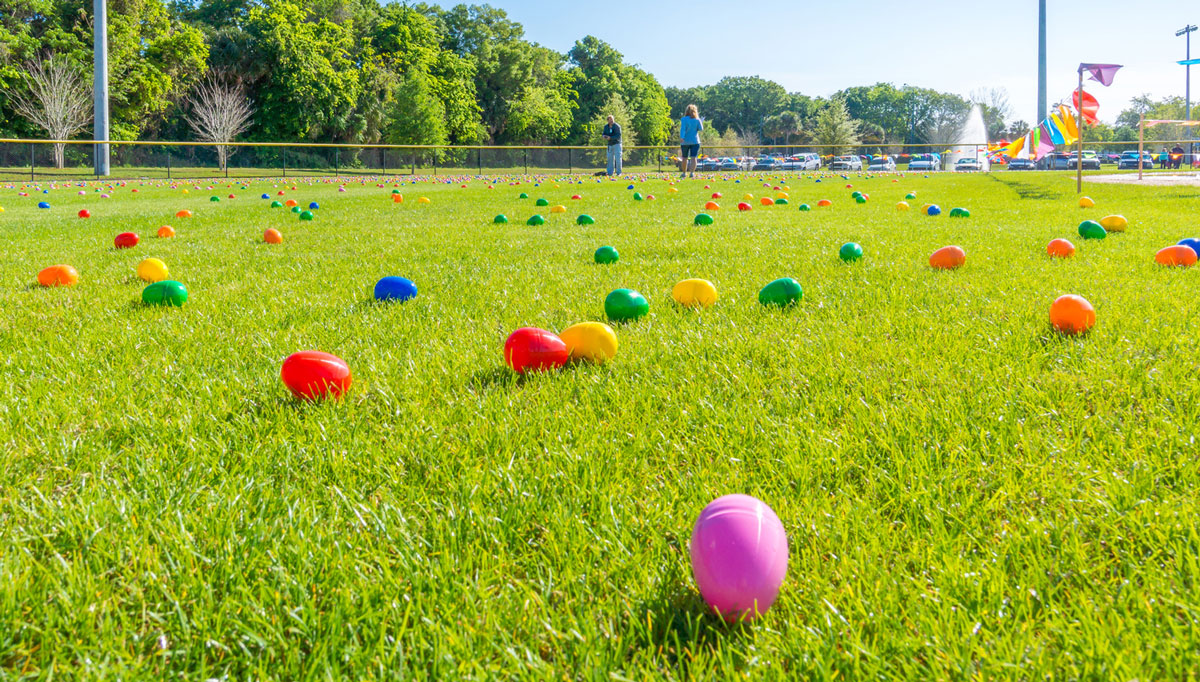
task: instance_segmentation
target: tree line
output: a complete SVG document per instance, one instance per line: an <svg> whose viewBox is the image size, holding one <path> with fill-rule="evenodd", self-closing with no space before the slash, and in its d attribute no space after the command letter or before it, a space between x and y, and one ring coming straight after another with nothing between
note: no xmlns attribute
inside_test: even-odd
<svg viewBox="0 0 1200 682"><path fill-rule="evenodd" d="M381 4L374 0L109 0L111 139L196 139L198 112L213 87L238 96L245 111L240 140L449 145L598 144L605 114L613 114L623 126L626 145L673 145L683 107L695 102L706 122L705 144L862 144L890 148L951 141L973 104L981 105L990 138L1022 136L1030 124L1014 120L1003 91L976 91L967 96L887 83L847 88L825 98L790 92L778 83L753 76L726 77L711 85L688 88L665 87L599 37L584 36L563 54L526 39L523 28L502 10L488 5ZM47 137L50 130L27 110L38 84L30 74L51 61L70 68L83 88L90 89L92 30L90 0L0 0L0 136ZM1121 125L1097 132L1113 136L1129 133L1125 114Z"/></svg>

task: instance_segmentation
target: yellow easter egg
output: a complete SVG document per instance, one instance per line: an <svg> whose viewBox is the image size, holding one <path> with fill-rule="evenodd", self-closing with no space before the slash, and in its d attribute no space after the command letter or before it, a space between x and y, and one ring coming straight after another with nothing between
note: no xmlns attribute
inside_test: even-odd
<svg viewBox="0 0 1200 682"><path fill-rule="evenodd" d="M559 213L566 213L566 207L562 205L556 205L551 207L550 211L552 214Z"/></svg>
<svg viewBox="0 0 1200 682"><path fill-rule="evenodd" d="M425 197L422 197L418 198L418 203L421 204L430 204L431 202L430 198Z"/></svg>
<svg viewBox="0 0 1200 682"><path fill-rule="evenodd" d="M678 283L673 287L672 296L677 303L686 307L708 307L716 303L718 295L715 286L709 281L702 279L686 279Z"/></svg>
<svg viewBox="0 0 1200 682"><path fill-rule="evenodd" d="M137 266L137 274L139 278L147 282L158 282L168 279L169 275L167 266L163 261L157 258L146 258Z"/></svg>
<svg viewBox="0 0 1200 682"><path fill-rule="evenodd" d="M558 335L566 346L571 358L577 360L586 360L594 363L601 364L615 356L618 348L618 341L613 329L606 324L599 322L584 322L570 326Z"/></svg>
<svg viewBox="0 0 1200 682"><path fill-rule="evenodd" d="M1128 224L1127 219L1121 215L1111 215L1103 218L1099 221L1101 225L1108 232L1124 232Z"/></svg>
<svg viewBox="0 0 1200 682"><path fill-rule="evenodd" d="M903 211L907 211L910 207L908 203L904 201L899 201L896 205L897 210Z"/></svg>
<svg viewBox="0 0 1200 682"><path fill-rule="evenodd" d="M667 189L669 193L677 193L678 189L674 187L671 187ZM0 208L0 211L2 211L2 208Z"/></svg>
<svg viewBox="0 0 1200 682"><path fill-rule="evenodd" d="M1080 208L1090 208L1095 206L1095 202L1089 197L1084 197L1080 198L1078 203Z"/></svg>
<svg viewBox="0 0 1200 682"><path fill-rule="evenodd" d="M745 201L749 201L754 199L754 196L750 193L745 193L743 197L744 202Z"/></svg>
<svg viewBox="0 0 1200 682"><path fill-rule="evenodd" d="M776 198L779 199L786 199L790 198L788 193L786 192L781 191L776 193Z"/></svg>

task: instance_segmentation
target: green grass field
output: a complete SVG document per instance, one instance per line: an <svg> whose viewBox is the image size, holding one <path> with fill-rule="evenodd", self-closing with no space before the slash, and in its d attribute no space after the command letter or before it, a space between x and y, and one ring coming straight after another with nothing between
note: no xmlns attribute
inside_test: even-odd
<svg viewBox="0 0 1200 682"><path fill-rule="evenodd" d="M1085 187L1098 206L1080 210L1070 174L1001 174L849 178L871 201L855 205L843 179L786 177L791 205L735 211L741 193L768 194L760 174L679 182L677 194L657 175L637 187L657 200L634 202L624 180L509 186L507 180L405 184L403 205L391 203L391 185L259 181L188 190L132 182L100 200L96 185L30 191L18 182L0 188L0 445L0 677L8 679L782 679L1190 679L1200 659L1196 436L1200 420L1199 270L1157 267L1154 252L1199 232L1196 188ZM778 603L755 623L731 626L706 613L692 578L687 548L694 518L711 499L734 491L755 495L776 510L789 534L790 566ZM511 330L602 320L604 295L625 286L649 298L650 316L616 329L621 349L611 363L520 377L505 368L501 346ZM299 349L328 350L349 362L355 382L342 402L295 402L278 378L282 358ZM148 256L160 257L191 294L184 308L143 307L135 267ZM1095 305L1098 324L1086 337L1060 337L1047 324L1052 299L1078 293ZM670 287L688 276L712 280L721 300L703 312L675 308ZM801 281L805 299L792 309L766 309L756 301L761 286L784 275ZM406 304L376 305L371 288L385 274L413 278L421 294ZM1086 243L1075 232L1080 221L1113 213L1129 217L1129 231ZM82 280L74 288L40 289L36 272L57 262L74 265ZM322 204L311 224L257 197L286 188L286 197ZM968 264L955 272L930 270L928 254L947 243L964 247ZM712 190L724 193L714 227L691 226ZM1043 249L1056 236L1076 243L1074 259L1051 262ZM967 220L921 215L923 202L970 209ZM863 244L864 260L847 266L836 256L843 241ZM592 251L606 243L620 250L619 264L595 266ZM112 237L128 229L143 237L133 250L114 250ZM565 216L532 206L538 196L569 207ZM919 194L911 212L894 209L909 190ZM266 227L282 231L283 245L263 244ZM176 239L154 238L161 223L176 227ZM536 211L548 216L544 228L523 224ZM573 224L583 211L598 219L588 228Z"/></svg>

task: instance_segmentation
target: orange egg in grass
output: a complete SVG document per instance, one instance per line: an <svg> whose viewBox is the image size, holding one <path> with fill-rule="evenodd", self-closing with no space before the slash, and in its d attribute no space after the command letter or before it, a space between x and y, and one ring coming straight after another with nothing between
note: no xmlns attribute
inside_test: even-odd
<svg viewBox="0 0 1200 682"><path fill-rule="evenodd" d="M965 264L965 252L961 247L955 246L946 246L935 251L929 258L929 266L936 269L954 269L960 267Z"/></svg>
<svg viewBox="0 0 1200 682"><path fill-rule="evenodd" d="M265 242L271 244L281 244L283 240L282 234L276 228L270 228L265 231L263 237Z"/></svg>
<svg viewBox="0 0 1200 682"><path fill-rule="evenodd" d="M70 265L61 264L48 267L39 272L37 278L39 285L45 287L68 286L72 286L78 283L79 276L76 270Z"/></svg>
<svg viewBox="0 0 1200 682"><path fill-rule="evenodd" d="M1048 243L1046 251L1048 255L1052 257L1064 258L1068 258L1073 256L1075 252L1075 247L1070 241L1061 238L1057 238Z"/></svg>
<svg viewBox="0 0 1200 682"><path fill-rule="evenodd" d="M1053 328L1060 333L1072 335L1082 334L1088 331L1094 326L1096 319L1094 308L1087 300L1080 296L1072 294L1057 297L1050 307L1050 322Z"/></svg>
<svg viewBox="0 0 1200 682"><path fill-rule="evenodd" d="M160 238L172 238L176 236L175 230L170 225L164 225L157 229L157 236Z"/></svg>
<svg viewBox="0 0 1200 682"><path fill-rule="evenodd" d="M817 207L832 207L832 201L827 199L822 199L817 202Z"/></svg>
<svg viewBox="0 0 1200 682"><path fill-rule="evenodd" d="M1162 249L1157 252L1155 256L1155 261L1159 264L1165 266L1170 266L1189 267L1197 263L1197 255L1195 251L1188 246L1180 245L1174 245Z"/></svg>

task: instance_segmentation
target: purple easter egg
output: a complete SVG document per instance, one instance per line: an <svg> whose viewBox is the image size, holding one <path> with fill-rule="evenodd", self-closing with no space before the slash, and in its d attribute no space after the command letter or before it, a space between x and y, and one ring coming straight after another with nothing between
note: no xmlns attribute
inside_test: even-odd
<svg viewBox="0 0 1200 682"><path fill-rule="evenodd" d="M751 619L766 612L774 602L787 571L788 553L787 537L782 524L773 509L750 495L733 494L721 497L708 504L698 516L689 545L694 577L702 596L711 609L730 621Z"/></svg>

